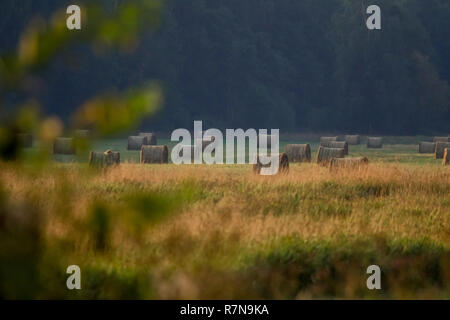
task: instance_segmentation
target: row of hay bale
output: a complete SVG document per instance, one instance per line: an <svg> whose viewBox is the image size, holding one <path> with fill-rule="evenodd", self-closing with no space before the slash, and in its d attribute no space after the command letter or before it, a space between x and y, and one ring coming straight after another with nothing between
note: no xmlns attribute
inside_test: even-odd
<svg viewBox="0 0 450 320"><path fill-rule="evenodd" d="M322 140L321 144L318 150L316 159L317 163L321 163L333 157L344 157L348 151L348 146L347 142L340 142L336 141ZM310 144L288 144L285 148L285 152L288 157L289 161L295 163L307 162L311 162L311 149Z"/></svg>
<svg viewBox="0 0 450 320"><path fill-rule="evenodd" d="M348 145L358 145L361 143L361 139L360 135L346 135L342 138L340 140L338 136L325 137L321 137L320 140L320 145L322 146L329 147L333 147L332 144L338 142L343 143L347 143L346 147L346 151L348 154ZM367 137L366 140L366 144L367 148L382 148L383 146L383 141L382 137Z"/></svg>
<svg viewBox="0 0 450 320"><path fill-rule="evenodd" d="M331 171L339 168L348 169L354 169L362 167L367 165L369 161L367 157L351 157L347 158L345 157L348 153L344 147L335 147L319 146L316 158L316 162L320 165L325 166L329 166Z"/></svg>
<svg viewBox="0 0 450 320"><path fill-rule="evenodd" d="M317 163L329 162L332 158L344 158L348 153L348 143L344 141L331 141L323 140L318 150L316 158ZM288 144L285 148L285 152L288 157L290 162L311 162L311 148L309 144Z"/></svg>
<svg viewBox="0 0 450 320"><path fill-rule="evenodd" d="M420 142L419 145L419 153L424 154L433 154L435 155L435 159L444 159L445 157L445 150L450 147L450 142L448 141L438 141L440 140L435 138L435 142Z"/></svg>
<svg viewBox="0 0 450 320"><path fill-rule="evenodd" d="M425 141L419 142L418 149L419 154L434 154L436 159L443 159L443 165L450 165L450 133L447 137L441 136L437 136L433 138L433 142Z"/></svg>
<svg viewBox="0 0 450 320"><path fill-rule="evenodd" d="M316 158L316 162L321 165L328 166L331 168L352 168L367 164L369 160L365 157L361 157L345 158L346 154L345 148L319 146ZM285 153L280 154L280 173L288 171L289 167L289 161L294 162L311 162L311 149L309 144L290 144L286 146ZM142 146L140 153L140 164L168 164L168 146ZM112 152L108 150L106 153L91 152L89 163L92 165L102 166L116 164L120 163L120 152ZM446 165L450 163L450 143L439 143L440 149L436 152L437 156L444 159L443 162ZM260 162L258 157L257 161L253 168L255 172L260 173L270 167L270 165L264 166ZM194 158L197 149L196 146L186 146L186 148L191 148L191 157ZM181 149L181 156L182 154L184 149ZM442 151L442 157L439 156Z"/></svg>
<svg viewBox="0 0 450 320"><path fill-rule="evenodd" d="M162 146L150 146L146 145L141 147L140 156L140 164L168 164L168 147L164 145ZM120 152L115 152L108 150L104 152L91 151L89 157L89 165L95 167L106 167L120 164Z"/></svg>
<svg viewBox="0 0 450 320"><path fill-rule="evenodd" d="M321 144L318 149L316 159L317 163L324 166L329 166L331 171L338 168L359 168L368 164L368 158L362 157L345 158L346 154L348 154L348 143L345 141L338 141L331 139L322 139ZM311 162L311 148L309 144L288 144L285 148L285 152L279 155L279 159L280 163L279 168L279 173L286 173L289 169L289 162L295 163L296 162ZM257 174L264 175L270 174L271 166L270 165L262 165L258 156L256 162L253 166L253 172Z"/></svg>

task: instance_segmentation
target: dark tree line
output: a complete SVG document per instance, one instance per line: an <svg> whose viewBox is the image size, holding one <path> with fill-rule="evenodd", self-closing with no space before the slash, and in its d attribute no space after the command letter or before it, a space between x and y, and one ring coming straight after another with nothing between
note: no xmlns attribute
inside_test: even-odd
<svg viewBox="0 0 450 320"><path fill-rule="evenodd" d="M162 24L156 33L148 34L133 53L108 52L98 55L83 47L69 48L65 56L48 68L37 73L46 83L36 94L43 100L45 111L63 116L99 91L121 88L151 79L158 79L164 88L165 98L164 108L157 116L147 121L147 126L155 130L168 131L180 127L191 128L193 120L204 120L204 125L222 128L279 128L285 131L324 131L399 134L434 134L450 132L450 2L446 0L380 0L376 2L382 8L382 30L370 31L366 28L366 9L372 2L365 0L167 0ZM69 1L4 0L0 6L2 10L0 24L0 49L7 50L15 46L21 31L35 14L46 16L55 9L69 5ZM112 10L120 10L120 1L102 1Z"/></svg>

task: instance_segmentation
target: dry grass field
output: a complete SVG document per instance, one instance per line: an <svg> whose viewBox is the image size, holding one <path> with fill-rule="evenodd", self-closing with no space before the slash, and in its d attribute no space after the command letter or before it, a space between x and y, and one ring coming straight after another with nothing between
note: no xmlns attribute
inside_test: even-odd
<svg viewBox="0 0 450 320"><path fill-rule="evenodd" d="M0 259L7 262L0 267L0 272L10 274L6 283L0 284L2 296L40 298L181 298L185 299L248 298L290 299L299 298L408 298L450 298L450 168L442 166L430 157L406 152L401 159L389 157L389 145L385 151L374 151L367 169L331 171L315 164L291 164L289 174L265 177L252 174L251 165L141 165L125 161L120 166L103 171L93 171L84 164L60 163L39 167L6 163L0 164L0 229ZM82 290L68 291L65 286L65 268L72 264L80 265L82 273ZM366 268L373 263L382 269L382 290L368 290L366 286Z"/></svg>

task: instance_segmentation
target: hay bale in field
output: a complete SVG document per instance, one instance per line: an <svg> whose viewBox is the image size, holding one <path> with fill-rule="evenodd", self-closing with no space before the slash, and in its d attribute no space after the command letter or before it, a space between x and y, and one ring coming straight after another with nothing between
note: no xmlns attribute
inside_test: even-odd
<svg viewBox="0 0 450 320"><path fill-rule="evenodd" d="M114 152L110 150L106 150L105 152L99 152L91 151L89 157L89 165L95 167L106 167L114 165L119 165L120 163L120 152Z"/></svg>
<svg viewBox="0 0 450 320"><path fill-rule="evenodd" d="M359 145L360 143L360 136L358 135L346 135L345 137L345 141L350 145Z"/></svg>
<svg viewBox="0 0 450 320"><path fill-rule="evenodd" d="M264 175L285 174L289 172L289 158L287 154L286 153L282 153L278 155L279 159L279 163L278 172L273 172L274 168L272 167L270 163L265 165L263 165L260 161L259 155L258 157L257 155L256 162L253 166L253 172L256 174Z"/></svg>
<svg viewBox="0 0 450 320"><path fill-rule="evenodd" d="M18 139L21 147L26 148L31 148L33 145L33 137L31 134L27 133L22 133L18 134Z"/></svg>
<svg viewBox="0 0 450 320"><path fill-rule="evenodd" d="M367 148L382 148L383 146L383 141L382 137L367 137Z"/></svg>
<svg viewBox="0 0 450 320"><path fill-rule="evenodd" d="M160 146L153 146L145 145L141 147L140 158L140 163L157 164L167 164L168 162L168 148L166 145Z"/></svg>
<svg viewBox="0 0 450 320"><path fill-rule="evenodd" d="M348 155L348 143L344 141L328 141L330 142L325 142L321 143L321 146L329 148L343 148L344 150L344 155Z"/></svg>
<svg viewBox="0 0 450 320"><path fill-rule="evenodd" d="M104 153L105 155L109 155L110 158L114 165L115 164L120 164L120 152L114 151L112 151L108 149Z"/></svg>
<svg viewBox="0 0 450 320"><path fill-rule="evenodd" d="M285 152L287 155L290 162L310 162L311 160L311 149L309 144L287 144L285 148Z"/></svg>
<svg viewBox="0 0 450 320"><path fill-rule="evenodd" d="M450 148L450 142L436 142L435 153L435 158L438 159L443 159L444 155L444 152L446 148Z"/></svg>
<svg viewBox="0 0 450 320"><path fill-rule="evenodd" d="M157 138L155 133L139 133L139 136L144 137L146 137L146 141L145 141L144 145L157 145Z"/></svg>
<svg viewBox="0 0 450 320"><path fill-rule="evenodd" d="M345 156L345 152L343 148L329 148L321 146L319 146L316 159L318 164L327 164L334 158L344 158Z"/></svg>
<svg viewBox="0 0 450 320"><path fill-rule="evenodd" d="M450 165L450 146L449 148L445 148L444 150L443 161L443 165Z"/></svg>
<svg viewBox="0 0 450 320"><path fill-rule="evenodd" d="M75 149L75 144L73 138L60 137L55 139L53 147L53 153L55 154L59 154L70 155L75 154L76 150Z"/></svg>
<svg viewBox="0 0 450 320"><path fill-rule="evenodd" d="M322 143L320 144L334 141L338 141L338 137L336 136L332 136L334 137L321 137L320 139L320 143Z"/></svg>
<svg viewBox="0 0 450 320"><path fill-rule="evenodd" d="M424 154L432 154L435 152L435 148L436 144L435 142L420 142L419 145L419 153Z"/></svg>
<svg viewBox="0 0 450 320"><path fill-rule="evenodd" d="M450 138L448 137L434 137L433 140L435 142L450 142Z"/></svg>
<svg viewBox="0 0 450 320"><path fill-rule="evenodd" d="M128 139L128 150L141 150L142 146L147 144L147 137L145 136L129 136Z"/></svg>
<svg viewBox="0 0 450 320"><path fill-rule="evenodd" d="M339 169L337 168L354 169L358 169L364 166L368 165L369 161L367 157L354 157L352 158L335 158L331 159L330 166L330 170Z"/></svg>

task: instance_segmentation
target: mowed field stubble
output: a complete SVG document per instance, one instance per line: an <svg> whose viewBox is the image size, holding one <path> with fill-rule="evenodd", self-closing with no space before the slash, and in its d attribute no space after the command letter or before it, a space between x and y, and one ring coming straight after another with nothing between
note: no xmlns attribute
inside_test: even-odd
<svg viewBox="0 0 450 320"><path fill-rule="evenodd" d="M7 227L15 232L3 233L0 248L3 255L14 254L18 262L1 268L15 268L15 277L26 274L24 281L30 281L34 290L27 285L13 287L3 284L9 296L45 298L132 298L234 299L357 298L450 298L450 166L444 166L431 155L418 154L418 146L403 138L388 138L382 149L369 150L364 145L350 146L350 156L367 156L370 164L362 169L343 169L334 171L314 163L291 163L288 174L264 177L252 174L251 165L142 165L137 163L138 152L125 151L126 141L121 139L100 141L93 145L100 150L111 149L121 151L121 165L103 170L93 170L70 156L56 158L52 165L41 167L4 163L0 164L0 209L10 218ZM80 265L83 276L83 290L68 291L65 287L65 268L72 264ZM367 267L373 264L380 266L382 273L382 290L367 290ZM318 145L312 143L313 159ZM280 149L292 141L281 142ZM17 238L22 247L17 249ZM163 140L159 144L170 144Z"/></svg>

